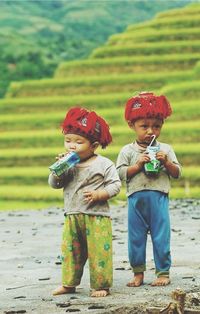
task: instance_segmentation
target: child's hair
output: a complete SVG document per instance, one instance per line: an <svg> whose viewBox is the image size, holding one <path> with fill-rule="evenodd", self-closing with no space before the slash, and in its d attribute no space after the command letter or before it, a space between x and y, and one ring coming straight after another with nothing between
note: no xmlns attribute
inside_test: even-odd
<svg viewBox="0 0 200 314"><path fill-rule="evenodd" d="M164 95L158 96L155 95L151 92L142 92L137 95L128 99L125 109L125 117L126 121L131 122L133 122L138 119L145 118L159 118L163 120L167 118L167 117L171 115L172 111L170 104L167 99Z"/></svg>
<svg viewBox="0 0 200 314"><path fill-rule="evenodd" d="M104 148L112 141L112 137L109 130L109 126L104 119L97 115L94 111L90 111L84 108L80 107L73 107L68 111L64 120L62 124L61 123L62 130L64 134L71 133L78 134L89 139L92 143L96 141L98 141L100 145Z"/></svg>

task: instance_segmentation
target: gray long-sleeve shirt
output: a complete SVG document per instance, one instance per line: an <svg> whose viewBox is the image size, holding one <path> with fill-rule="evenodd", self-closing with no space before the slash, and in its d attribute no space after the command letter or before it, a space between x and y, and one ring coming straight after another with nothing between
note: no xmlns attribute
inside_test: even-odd
<svg viewBox="0 0 200 314"><path fill-rule="evenodd" d="M154 177L148 176L142 171L141 171L132 177L128 179L127 176L127 168L132 165L136 163L140 156L140 155L144 153L146 149L138 145L136 141L135 143L128 144L123 147L118 156L117 163L116 167L121 180L126 182L127 196L130 196L132 193L143 190L157 190L166 193L168 193L170 189L170 177L167 172L164 166L161 167L161 170L158 175ZM179 177L181 172L181 167L171 146L164 143L156 142L156 145L160 145L160 150L166 153L169 160L179 166Z"/></svg>
<svg viewBox="0 0 200 314"><path fill-rule="evenodd" d="M108 201L95 202L91 204L86 203L84 199L83 192L87 190L99 190L103 189L107 191L110 197L110 198L118 194L120 190L121 184L118 174L114 165L112 161L105 157L99 155L87 166L79 164L65 172L65 174L60 177L56 177L51 173L49 176L49 183L51 187L58 189L63 188L65 213L68 214L83 213L87 214L94 215L110 216Z"/></svg>

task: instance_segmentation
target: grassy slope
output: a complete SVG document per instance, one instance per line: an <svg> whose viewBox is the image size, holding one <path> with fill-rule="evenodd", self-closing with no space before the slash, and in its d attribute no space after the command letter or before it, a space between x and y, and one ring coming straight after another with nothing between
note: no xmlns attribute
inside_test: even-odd
<svg viewBox="0 0 200 314"><path fill-rule="evenodd" d="M87 57L93 49L105 42L109 35L123 31L127 25L140 22L152 18L156 13L170 8L183 6L193 0L175 1L169 1L152 0L150 6L147 1L136 2L131 0L121 1L86 1L78 0L74 1L58 0L0 0L0 52L1 56L0 65L0 97L3 97L11 80L19 81L29 79L34 79L48 76L52 76L55 68L61 61L77 59Z"/></svg>
<svg viewBox="0 0 200 314"><path fill-rule="evenodd" d="M49 164L53 162L54 157L58 152L63 150L59 124L67 108L78 103L92 109L96 109L110 123L114 141L110 147L101 153L109 157L115 161L120 148L128 141L132 141L132 134L123 120L123 109L125 100L137 89L152 89L157 92L164 91L172 103L174 114L167 122L160 139L172 143L180 160L184 165L182 180L173 181L172 197L198 197L200 191L198 187L200 179L199 156L200 147L197 143L199 134L199 122L200 114L197 96L199 95L198 67L199 54L195 50L196 42L191 35L193 28L188 27L184 38L173 38L177 26L179 34L183 34L183 27L184 13L187 26L190 19L195 20L190 7L188 12L185 8L180 14L183 18L175 22L177 15L172 11L159 16L154 20L134 28L130 26L125 33L115 36L114 45L111 37L105 47L97 49L89 59L61 64L56 72L55 79L32 82L24 82L12 85L5 100L0 102L0 109L3 131L0 136L1 146L0 162L2 166L1 187L1 205L5 208L11 208L39 207L55 203L60 205L62 201L61 191L52 191L46 184ZM151 35L159 33L159 44L154 40L154 47L158 47L162 50L176 45L178 40L180 46L190 46L190 51L174 52L162 55L154 53L154 55L145 57L141 52L138 56L128 57L129 51L127 47L138 46L142 47L143 42L137 32L143 35L143 41ZM119 52L123 50L123 54L115 57L111 50ZM199 5L194 10L196 17L200 17L198 11ZM118 198L125 199L124 189ZM109 55L104 55L102 60L102 51L109 51ZM155 25L162 25L162 30L156 30ZM150 42L146 49L150 51L152 46ZM162 34L165 38L162 48ZM128 46L124 45L127 36ZM175 66L167 67L170 62ZM13 146L16 150L13 156ZM169 38L166 42L166 33ZM130 33L135 33L132 38ZM196 25L194 29L199 29Z"/></svg>

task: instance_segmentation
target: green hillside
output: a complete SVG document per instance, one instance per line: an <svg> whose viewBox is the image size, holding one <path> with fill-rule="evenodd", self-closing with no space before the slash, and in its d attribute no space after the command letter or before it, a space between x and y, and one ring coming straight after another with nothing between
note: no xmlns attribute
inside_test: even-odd
<svg viewBox="0 0 200 314"><path fill-rule="evenodd" d="M4 96L10 81L20 81L28 79L38 79L44 77L51 77L57 65L63 61L85 58L90 54L92 50L105 42L111 34L122 32L130 24L141 22L150 19L158 12L171 8L183 6L194 0L177 0L173 1L151 0L151 5L145 0L138 1L128 0L107 1L95 0L78 0L74 1L66 0L0 0L0 97Z"/></svg>
<svg viewBox="0 0 200 314"><path fill-rule="evenodd" d="M64 150L62 136L59 126L68 108L77 104L96 110L100 114L110 123L113 136L113 143L105 150L99 152L115 161L120 148L126 143L133 140L134 135L124 121L124 104L128 97L142 90L150 90L160 94L164 93L171 102L173 109L173 115L165 123L160 140L168 142L172 144L183 167L183 175L181 179L172 181L171 197L199 197L200 170L199 161L200 146L199 141L200 121L200 108L198 99L200 95L200 55L199 51L200 39L195 34L200 34L200 3L177 10L172 10L158 15L153 20L133 26L129 26L125 32L111 36L105 45L94 50L88 59L61 63L56 70L54 78L50 79L32 80L12 83L7 92L6 98L0 101L0 136L1 148L0 155L1 175L0 200L1 208L41 208L51 206L62 206L62 191L54 190L47 186L48 166L53 163L56 155ZM124 188L116 199L125 199Z"/></svg>

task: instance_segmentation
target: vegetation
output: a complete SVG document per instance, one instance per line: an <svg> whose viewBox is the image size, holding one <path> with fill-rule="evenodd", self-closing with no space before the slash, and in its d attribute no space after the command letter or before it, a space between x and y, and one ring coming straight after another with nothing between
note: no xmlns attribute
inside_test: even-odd
<svg viewBox="0 0 200 314"><path fill-rule="evenodd" d="M132 44L112 46L107 46L100 48L95 49L93 53L92 52L92 57L99 58L103 58L111 56L116 57L114 56L125 55L146 55L161 54L176 53L180 53L184 50L187 53L192 52L190 51L197 52L199 51L200 44L200 40L180 41L176 40L178 41L160 42L152 42L147 45L146 42L144 42L136 44Z"/></svg>
<svg viewBox="0 0 200 314"><path fill-rule="evenodd" d="M138 56L124 56L114 58L110 57L102 59L88 59L80 61L74 61L61 63L57 68L55 72L55 77L60 78L69 77L77 74L86 76L91 75L104 75L108 73L118 74L125 73L141 73L142 70L148 71L150 72L157 71L159 65L159 71L166 71L180 69L180 65L184 69L188 69L196 64L200 57L200 53L185 54L176 54L160 55L158 59L158 55Z"/></svg>
<svg viewBox="0 0 200 314"><path fill-rule="evenodd" d="M131 26L124 32L111 37L105 45L98 48L85 60L64 62L59 65L53 79L28 80L20 82L13 82L7 92L7 97L0 101L0 140L1 144L0 157L1 172L0 205L3 209L14 208L38 208L52 206L62 206L62 191L53 191L47 184L48 170L49 165L53 163L56 155L64 150L60 125L68 108L78 104L97 111L109 122L113 136L113 143L105 150L98 151L116 162L117 155L123 145L134 140L134 134L124 121L124 104L127 99L141 90L151 90L159 94L165 93L173 108L173 114L165 123L160 140L172 144L183 167L183 175L181 179L172 181L173 188L170 193L170 197L199 197L200 190L199 186L200 180L199 157L200 148L199 141L200 120L199 92L200 81L199 79L200 55L197 50L199 42L194 35L200 31L200 26L197 22L200 18L200 4L175 11L164 12L151 21L139 25ZM124 187L117 199L126 200Z"/></svg>
<svg viewBox="0 0 200 314"><path fill-rule="evenodd" d="M45 79L38 81L28 81L15 83L11 83L10 87L7 94L7 97L26 97L52 95L58 95L62 92L62 95L69 95L77 94L77 87L79 94L96 94L96 90L98 89L98 93L100 94L116 92L120 89L124 91L131 92L133 81L135 86L135 89L137 89L137 84L140 89L147 86L151 89L157 89L170 82L176 82L182 80L194 79L194 75L192 71L188 70L189 71L185 71L185 76L182 75L182 71L157 72L147 73L144 77L144 73L138 73L134 74L130 73L122 74L118 76L114 74L107 74L99 76L84 76L76 78L58 79Z"/></svg>
<svg viewBox="0 0 200 314"><path fill-rule="evenodd" d="M50 0L46 1L42 0L0 0L0 53L1 57L0 66L0 97L4 96L10 81L18 81L52 76L56 67L61 61L77 59L87 57L93 49L106 41L108 36L117 32L122 32L129 24L136 23L146 20L154 16L158 12L171 8L183 6L192 0L177 1L179 0L166 2L158 0L153 0L150 6L147 1L143 0L139 2L130 0L122 1L86 1L78 0L74 1L58 0ZM133 15L128 13L133 11Z"/></svg>
<svg viewBox="0 0 200 314"><path fill-rule="evenodd" d="M186 29L163 29L159 30L155 35L155 30L150 27L149 29L142 30L142 28L140 32L127 32L122 35L114 35L109 38L109 44L115 45L118 44L124 44L122 43L128 44L132 43L135 39L139 42L143 42L145 37L146 42L169 41L176 41L180 40L184 41L186 39L195 40L199 40L200 38L199 29L197 28L189 28L185 30Z"/></svg>

